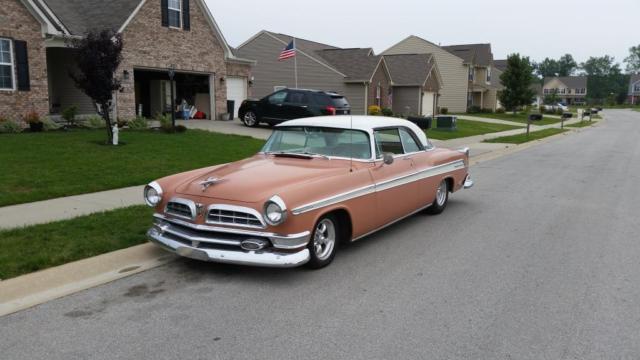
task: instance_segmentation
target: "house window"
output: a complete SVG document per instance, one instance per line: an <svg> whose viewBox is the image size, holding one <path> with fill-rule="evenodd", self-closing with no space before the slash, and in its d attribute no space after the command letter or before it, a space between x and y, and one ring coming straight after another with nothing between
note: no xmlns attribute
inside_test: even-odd
<svg viewBox="0 0 640 360"><path fill-rule="evenodd" d="M475 70L474 68L470 66L469 69L469 81L474 81Z"/></svg>
<svg viewBox="0 0 640 360"><path fill-rule="evenodd" d="M566 89L564 88L561 89L561 94L565 94Z"/></svg>
<svg viewBox="0 0 640 360"><path fill-rule="evenodd" d="M634 92L640 92L640 84L636 84L634 87Z"/></svg>
<svg viewBox="0 0 640 360"><path fill-rule="evenodd" d="M544 89L544 94L549 94L549 89L544 88L546 89Z"/></svg>
<svg viewBox="0 0 640 360"><path fill-rule="evenodd" d="M488 67L486 73L486 82L489 83L491 82L491 76L492 74L491 67Z"/></svg>
<svg viewBox="0 0 640 360"><path fill-rule="evenodd" d="M12 42L8 39L0 38L0 90L14 90L14 71L12 47Z"/></svg>
<svg viewBox="0 0 640 360"><path fill-rule="evenodd" d="M168 13L169 27L181 28L181 18L182 18L181 14L182 10L181 5L181 0L168 0Z"/></svg>

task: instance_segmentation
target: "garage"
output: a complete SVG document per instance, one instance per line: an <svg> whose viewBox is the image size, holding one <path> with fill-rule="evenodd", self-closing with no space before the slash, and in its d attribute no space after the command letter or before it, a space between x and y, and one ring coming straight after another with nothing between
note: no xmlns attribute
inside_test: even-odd
<svg viewBox="0 0 640 360"><path fill-rule="evenodd" d="M247 99L247 79L244 77L227 77L227 99L234 101L234 107L232 115L232 119L238 116L238 111L242 102Z"/></svg>
<svg viewBox="0 0 640 360"><path fill-rule="evenodd" d="M422 115L425 116L431 116L435 114L435 93L433 92L423 92L422 95Z"/></svg>

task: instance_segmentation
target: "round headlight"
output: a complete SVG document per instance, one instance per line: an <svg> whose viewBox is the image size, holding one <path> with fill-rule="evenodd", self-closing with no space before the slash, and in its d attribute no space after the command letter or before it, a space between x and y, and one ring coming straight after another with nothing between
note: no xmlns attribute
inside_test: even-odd
<svg viewBox="0 0 640 360"><path fill-rule="evenodd" d="M286 206L281 198L277 196L274 196L265 203L264 208L264 218L266 222L270 225L274 226L282 224L286 219Z"/></svg>
<svg viewBox="0 0 640 360"><path fill-rule="evenodd" d="M161 202L162 198L162 190L158 183L152 182L145 187L144 192L144 198L147 205L151 207L155 207Z"/></svg>

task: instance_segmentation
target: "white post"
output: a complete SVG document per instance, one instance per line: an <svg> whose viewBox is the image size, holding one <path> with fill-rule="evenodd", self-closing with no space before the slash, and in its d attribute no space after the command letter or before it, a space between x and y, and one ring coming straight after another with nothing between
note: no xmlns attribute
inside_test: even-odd
<svg viewBox="0 0 640 360"><path fill-rule="evenodd" d="M295 84L295 88L298 88L298 81L297 62L298 50L296 45L295 38L293 38L293 43L295 52L294 61L294 74Z"/></svg>
<svg viewBox="0 0 640 360"><path fill-rule="evenodd" d="M113 135L112 139L112 144L115 146L117 146L119 142L119 130L117 122L117 119L116 122L113 127L112 130Z"/></svg>

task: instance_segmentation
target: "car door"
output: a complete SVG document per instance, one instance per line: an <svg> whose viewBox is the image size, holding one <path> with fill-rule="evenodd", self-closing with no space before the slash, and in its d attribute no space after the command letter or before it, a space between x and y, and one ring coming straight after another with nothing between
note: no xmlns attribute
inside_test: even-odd
<svg viewBox="0 0 640 360"><path fill-rule="evenodd" d="M289 90L282 90L277 92L276 92L266 98L266 101L264 105L264 113L262 117L265 121L274 123L284 121L284 114L283 109L285 100L288 95Z"/></svg>
<svg viewBox="0 0 640 360"><path fill-rule="evenodd" d="M405 151L410 153L414 166L416 182L418 189L415 196L418 200L418 207L424 207L430 204L434 201L437 188L442 176L431 176L430 171L434 168L435 164L432 155L432 150L435 148L430 144L423 146L418 138L410 128L400 128L400 135Z"/></svg>
<svg viewBox="0 0 640 360"><path fill-rule="evenodd" d="M370 170L376 188L377 212L377 221L379 227L412 213L418 208L419 202L417 195L419 189L417 184L411 177L416 173L413 158L414 154L405 152L398 127L391 127L373 131L376 149L376 165ZM384 152L393 154L394 161L390 164L384 164L382 158Z"/></svg>
<svg viewBox="0 0 640 360"><path fill-rule="evenodd" d="M311 116L309 110L309 97L306 92L298 91L289 91L288 95L282 108L282 115L284 119L288 120L309 117Z"/></svg>

